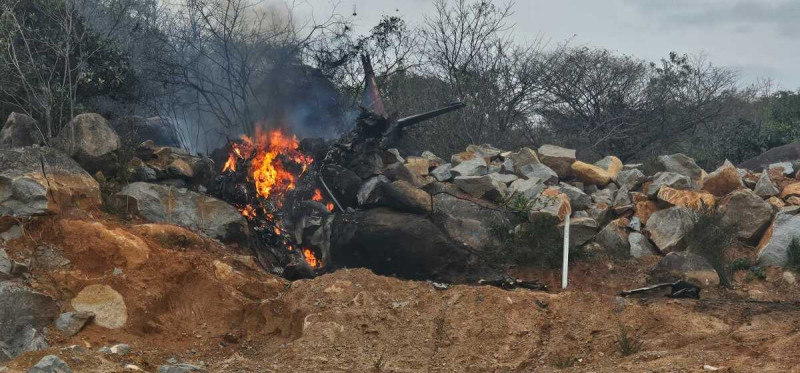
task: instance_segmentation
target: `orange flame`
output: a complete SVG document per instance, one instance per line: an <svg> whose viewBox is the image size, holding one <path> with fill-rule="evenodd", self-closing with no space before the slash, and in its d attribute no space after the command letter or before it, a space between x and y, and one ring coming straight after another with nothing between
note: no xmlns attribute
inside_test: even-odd
<svg viewBox="0 0 800 373"><path fill-rule="evenodd" d="M323 199L320 189L316 189L312 198L313 201L317 201L321 202Z"/></svg>
<svg viewBox="0 0 800 373"><path fill-rule="evenodd" d="M326 204L326 208L330 211L332 212L334 209L334 204L331 202L327 202Z"/></svg>
<svg viewBox="0 0 800 373"><path fill-rule="evenodd" d="M244 217L251 219L255 218L257 216L256 211L253 206L249 205L247 205L241 212Z"/></svg>
<svg viewBox="0 0 800 373"><path fill-rule="evenodd" d="M319 261L311 250L307 248L303 248L303 254L306 261L312 268L316 268L323 264Z"/></svg>

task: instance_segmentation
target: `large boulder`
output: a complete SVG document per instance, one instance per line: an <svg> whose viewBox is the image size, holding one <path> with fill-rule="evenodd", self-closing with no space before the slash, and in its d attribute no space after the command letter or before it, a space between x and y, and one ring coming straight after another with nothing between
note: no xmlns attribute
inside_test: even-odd
<svg viewBox="0 0 800 373"><path fill-rule="evenodd" d="M638 258L655 255L657 253L656 249L646 236L638 232L631 232L628 237L629 244L630 248L630 255L633 257Z"/></svg>
<svg viewBox="0 0 800 373"><path fill-rule="evenodd" d="M508 191L510 195L518 195L523 197L527 199L533 199L539 196L547 187L546 185L536 178L531 178L527 179L519 179L512 182L509 187Z"/></svg>
<svg viewBox="0 0 800 373"><path fill-rule="evenodd" d="M738 189L744 188L741 178L735 166L727 160L726 160L723 165L708 175L703 182L703 186L702 189L709 192L715 196L722 197Z"/></svg>
<svg viewBox="0 0 800 373"><path fill-rule="evenodd" d="M25 373L72 373L72 371L68 364L56 355L48 355L41 358L38 362Z"/></svg>
<svg viewBox="0 0 800 373"><path fill-rule="evenodd" d="M489 175L482 176L459 176L454 179L454 183L461 189L476 198L482 198L493 201L500 201L506 197L508 191L505 184L496 180Z"/></svg>
<svg viewBox="0 0 800 373"><path fill-rule="evenodd" d="M461 162L450 170L452 176L456 177L461 176L480 176L485 175L488 171L487 164L483 158L477 157L473 157L475 158L468 159Z"/></svg>
<svg viewBox="0 0 800 373"><path fill-rule="evenodd" d="M180 225L203 233L209 236L228 242L245 240L247 233L247 224L240 212L230 205L218 199L183 189L141 182L136 182L128 185L115 195L118 206L126 211L137 215L151 222L164 222Z"/></svg>
<svg viewBox="0 0 800 373"><path fill-rule="evenodd" d="M430 175L434 177L437 181L442 182L448 181L453 178L451 171L452 167L451 163L446 163L437 167L430 171Z"/></svg>
<svg viewBox="0 0 800 373"><path fill-rule="evenodd" d="M555 171L543 164L532 164L522 169L526 171L522 176L529 179L531 178L535 178L539 180L548 185L554 185L558 183L558 176Z"/></svg>
<svg viewBox="0 0 800 373"><path fill-rule="evenodd" d="M767 198L779 195L780 191L777 187L772 181L766 169L764 169L759 178L753 190L759 196L763 198Z"/></svg>
<svg viewBox="0 0 800 373"><path fill-rule="evenodd" d="M565 220L567 216L571 214L572 210L569 200L569 197L556 189L552 188L547 188L540 195L531 201L529 208L528 216L530 221L535 221L541 217L550 217L555 218L560 222Z"/></svg>
<svg viewBox="0 0 800 373"><path fill-rule="evenodd" d="M558 187L559 191L565 194L569 197L571 206L575 210L583 210L589 207L593 201L592 202L592 197L583 192L582 190L574 186L564 183L560 183Z"/></svg>
<svg viewBox="0 0 800 373"><path fill-rule="evenodd" d="M431 196L424 191L405 181L400 180L390 183L384 183L380 184L382 191L382 196L383 204L396 210L414 213L423 214L431 212L432 208Z"/></svg>
<svg viewBox="0 0 800 373"><path fill-rule="evenodd" d="M496 206L480 201L472 201L456 197L449 194L441 193L433 196L433 219L453 241L477 251L482 251L489 247L493 247L500 244L493 233L493 229L510 225L509 217Z"/></svg>
<svg viewBox="0 0 800 373"><path fill-rule="evenodd" d="M667 253L682 250L686 248L685 236L694 226L696 222L696 213L687 208L676 206L653 213L650 217L646 225L651 239L661 253Z"/></svg>
<svg viewBox="0 0 800 373"><path fill-rule="evenodd" d="M37 145L41 145L44 141L44 137L37 122L30 116L23 114L12 112L0 131L0 149Z"/></svg>
<svg viewBox="0 0 800 373"><path fill-rule="evenodd" d="M707 286L718 285L720 281L717 273L708 261L704 257L688 252L673 252L667 254L649 274L654 282L671 282L679 280L683 280L703 287Z"/></svg>
<svg viewBox="0 0 800 373"><path fill-rule="evenodd" d="M112 127L120 137L123 143L128 146L135 146L150 139L155 145L179 148L181 145L177 131L168 120L158 117L145 118L138 116L122 117L112 122Z"/></svg>
<svg viewBox="0 0 800 373"><path fill-rule="evenodd" d="M53 140L53 146L63 151L74 159L89 172L101 171L105 173L115 172L117 159L115 152L120 148L121 142L119 137L109 124L107 120L98 114L88 113L76 116L65 126Z"/></svg>
<svg viewBox="0 0 800 373"><path fill-rule="evenodd" d="M0 363L11 359L24 352L40 350L49 347L42 333L45 327L49 326L59 315L59 308L54 299L20 284L9 281L2 281L0 285Z"/></svg>
<svg viewBox="0 0 800 373"><path fill-rule="evenodd" d="M612 181L616 180L620 172L623 168L623 164L620 159L614 156L607 156L599 161L594 163L594 165L603 168L608 174Z"/></svg>
<svg viewBox="0 0 800 373"><path fill-rule="evenodd" d="M24 147L0 151L0 216L29 216L61 212L72 208L89 209L99 206L101 202L100 191L97 181L75 162L63 153L55 149L46 147Z"/></svg>
<svg viewBox="0 0 800 373"><path fill-rule="evenodd" d="M542 145L538 150L540 161L557 173L558 177L562 179L569 177L572 173L571 165L576 161L576 151L573 149L568 149L552 145Z"/></svg>
<svg viewBox="0 0 800 373"><path fill-rule="evenodd" d="M629 223L629 219L621 218L613 221L606 225L597 235L594 239L594 241L604 248L606 252L612 255L620 257L628 256L630 252L629 233L627 229Z"/></svg>
<svg viewBox="0 0 800 373"><path fill-rule="evenodd" d="M362 184L357 194L357 201L359 206L376 204L382 201L382 190L381 185L391 182L385 175L378 175L369 179Z"/></svg>
<svg viewBox="0 0 800 373"><path fill-rule="evenodd" d="M676 154L660 156L657 159L665 171L675 173L686 176L692 181L693 185L698 186L702 185L703 180L705 173L705 171L697 165L693 159L681 153Z"/></svg>
<svg viewBox="0 0 800 373"><path fill-rule="evenodd" d="M518 176L523 176L533 171L533 165L540 165L541 163L535 151L527 147L523 147L517 151L509 153L507 157L509 159L513 162L514 171Z"/></svg>
<svg viewBox="0 0 800 373"><path fill-rule="evenodd" d="M695 210L699 210L705 206L711 208L715 206L716 202L715 196L706 191L681 190L672 188L668 186L662 186L659 190L657 196L659 200L666 202L674 206L681 206L690 208Z"/></svg>
<svg viewBox="0 0 800 373"><path fill-rule="evenodd" d="M122 327L127 323L128 317L128 313L126 304L122 295L108 285L89 285L81 290L71 301L71 305L76 311L90 313L94 315L94 322L98 325L110 329L117 329Z"/></svg>
<svg viewBox="0 0 800 373"><path fill-rule="evenodd" d="M611 180L611 175L603 168L595 165L589 164L579 161L572 162L571 168L574 175L583 182L588 185L595 185L599 187L605 187Z"/></svg>
<svg viewBox="0 0 800 373"><path fill-rule="evenodd" d="M478 145L472 144L466 147L466 152L472 152L485 159L489 159L494 158L504 152L502 149L496 148L489 144Z"/></svg>
<svg viewBox="0 0 800 373"><path fill-rule="evenodd" d="M800 238L800 207L796 206L781 209L761 239L758 246L758 262L763 265L785 266L788 262L788 248L793 238Z"/></svg>
<svg viewBox="0 0 800 373"><path fill-rule="evenodd" d="M740 168L748 169L752 171L757 171L768 168L770 164L800 160L800 144L794 143L773 148L758 156L750 159L739 164Z"/></svg>
<svg viewBox="0 0 800 373"><path fill-rule="evenodd" d="M722 220L723 224L733 227L736 237L742 240L750 242L757 240L767 227L772 219L773 210L771 205L753 192L748 189L744 189L733 192L720 202L720 211L723 215Z"/></svg>
<svg viewBox="0 0 800 373"><path fill-rule="evenodd" d="M576 217L570 219L569 244L571 248L580 247L594 238L597 234L599 225L597 221L590 217ZM566 220L558 225L559 232L563 234Z"/></svg>
<svg viewBox="0 0 800 373"><path fill-rule="evenodd" d="M655 174L652 182L646 185L644 192L649 196L652 197L656 197L662 186L667 186L676 189L691 189L692 185L692 181L687 176L672 172L660 172Z"/></svg>
<svg viewBox="0 0 800 373"><path fill-rule="evenodd" d="M211 158L192 155L183 149L156 145L150 139L139 144L135 150L135 156L129 161L128 166L129 173L133 175L133 181L150 181L159 180L163 182L178 179L196 185L208 184L216 175L216 166Z"/></svg>
<svg viewBox="0 0 800 373"><path fill-rule="evenodd" d="M625 188L630 191L636 190L647 178L645 174L641 170L637 169L621 170L617 177L617 182L620 186L620 188Z"/></svg>

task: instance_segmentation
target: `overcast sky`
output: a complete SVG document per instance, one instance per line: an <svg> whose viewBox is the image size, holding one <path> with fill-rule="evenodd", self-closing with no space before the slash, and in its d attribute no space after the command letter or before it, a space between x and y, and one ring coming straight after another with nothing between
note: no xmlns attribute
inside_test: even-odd
<svg viewBox="0 0 800 373"><path fill-rule="evenodd" d="M759 78L771 78L784 89L800 89L800 0L523 0L517 0L512 20L515 24L515 36L521 40L532 40L539 36L556 44L571 39L571 45L599 46L655 62L672 51L691 54L703 53L715 64L730 67L739 71L743 83L755 82ZM332 0L338 2L338 12L351 18L359 30L365 31L378 22L382 14L402 16L410 24L418 24L432 8L430 0ZM312 8L318 17L324 15L332 9L331 0L306 0L305 11ZM351 17L354 9L358 16Z"/></svg>

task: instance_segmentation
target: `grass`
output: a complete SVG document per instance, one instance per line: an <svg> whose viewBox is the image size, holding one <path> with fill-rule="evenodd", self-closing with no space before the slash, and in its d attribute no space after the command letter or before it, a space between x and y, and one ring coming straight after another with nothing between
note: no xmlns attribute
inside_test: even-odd
<svg viewBox="0 0 800 373"><path fill-rule="evenodd" d="M564 369L569 368L575 365L579 360L577 357L568 353L558 353L554 356L552 364L554 368L560 369Z"/></svg>
<svg viewBox="0 0 800 373"><path fill-rule="evenodd" d="M748 270L752 266L751 262L749 258L738 258L731 262L729 266L729 270L731 273L742 270Z"/></svg>
<svg viewBox="0 0 800 373"><path fill-rule="evenodd" d="M787 267L795 269L800 269L800 237L793 237L787 249Z"/></svg>
<svg viewBox="0 0 800 373"><path fill-rule="evenodd" d="M686 236L688 250L705 258L711 265L719 275L721 286L730 287L730 276L729 269L727 265L727 253L728 249L731 244L734 233L733 228L722 223L722 214L717 211L712 207L703 206L697 213L695 224Z"/></svg>
<svg viewBox="0 0 800 373"><path fill-rule="evenodd" d="M619 334L616 342L618 351L624 356L628 356L639 352L643 347L644 341L637 336L630 333L625 325L620 322L619 327Z"/></svg>

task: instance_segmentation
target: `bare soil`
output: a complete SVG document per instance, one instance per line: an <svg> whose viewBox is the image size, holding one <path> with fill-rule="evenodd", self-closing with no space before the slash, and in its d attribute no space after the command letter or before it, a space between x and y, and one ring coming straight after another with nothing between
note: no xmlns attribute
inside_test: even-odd
<svg viewBox="0 0 800 373"><path fill-rule="evenodd" d="M30 285L56 298L64 311L71 310L70 301L85 285L107 284L123 295L129 312L125 327L113 331L91 324L74 337L63 337L55 330L48 331L52 349L26 354L7 364L11 372L24 372L46 354L58 354L77 372L123 372L128 363L152 373L171 356L179 361L202 365L212 372L693 372L709 365L728 372L800 372L800 293L797 285L788 283L779 269L768 269L766 279L747 279L744 273L736 273L734 289L703 289L702 300L672 299L661 297L621 299L616 296L621 290L647 285L646 272L658 259L620 261L599 257L576 263L570 269L570 289L559 290L560 271L537 268L513 268L515 276L547 282L552 291L505 290L484 286L455 285L439 291L429 283L378 276L365 269L345 269L310 280L290 282L261 271L245 253L172 225L125 223L96 211L92 216L38 218L25 221L25 236L8 244L9 255L17 259L32 258L38 245L52 245L72 262L68 269L46 270L34 264ZM623 357L618 343L623 325L631 338L642 342L641 351ZM98 348L118 343L130 344L134 351L126 357L97 353Z"/></svg>

